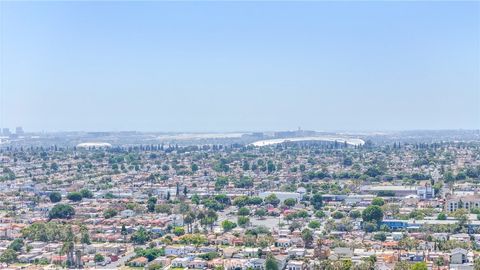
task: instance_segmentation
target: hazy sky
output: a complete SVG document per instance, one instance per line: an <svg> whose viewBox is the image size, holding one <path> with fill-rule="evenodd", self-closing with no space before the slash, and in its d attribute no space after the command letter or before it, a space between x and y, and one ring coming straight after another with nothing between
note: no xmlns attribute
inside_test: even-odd
<svg viewBox="0 0 480 270"><path fill-rule="evenodd" d="M2 2L1 6L2 58L1 74L2 96L1 109L3 124L11 128L21 125L26 131L59 130L217 131L303 129L328 130L390 130L413 129L480 128L480 2L297 2L28 2Z"/></svg>

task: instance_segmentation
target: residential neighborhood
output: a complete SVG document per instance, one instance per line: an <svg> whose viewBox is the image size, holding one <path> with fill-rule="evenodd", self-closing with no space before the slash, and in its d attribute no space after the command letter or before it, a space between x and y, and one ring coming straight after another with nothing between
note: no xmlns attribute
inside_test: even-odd
<svg viewBox="0 0 480 270"><path fill-rule="evenodd" d="M228 270L385 269L479 269L480 261L480 144L476 142L394 143L377 143L370 141L356 145L338 142L318 141L287 142L262 146L238 144L222 145L112 145L30 147L6 147L1 150L0 260L4 269L53 269L64 268L109 269L224 269Z"/></svg>

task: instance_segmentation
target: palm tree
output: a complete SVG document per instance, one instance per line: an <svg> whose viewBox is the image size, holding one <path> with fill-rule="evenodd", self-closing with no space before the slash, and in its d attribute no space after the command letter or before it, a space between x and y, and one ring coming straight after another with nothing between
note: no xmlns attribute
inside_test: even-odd
<svg viewBox="0 0 480 270"><path fill-rule="evenodd" d="M85 247L85 245L89 245L91 244L90 237L88 230L86 226L82 224L83 225L80 225L81 238L80 240L82 244L82 253L84 253Z"/></svg>
<svg viewBox="0 0 480 270"><path fill-rule="evenodd" d="M207 217L208 221L207 223L210 225L210 230L213 231L213 227L214 223L218 220L218 215L215 211L211 210L210 209L207 213Z"/></svg>

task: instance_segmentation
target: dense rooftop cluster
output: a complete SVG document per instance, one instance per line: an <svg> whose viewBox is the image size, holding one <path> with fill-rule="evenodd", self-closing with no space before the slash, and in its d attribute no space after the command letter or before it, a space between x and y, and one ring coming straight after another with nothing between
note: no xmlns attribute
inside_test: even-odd
<svg viewBox="0 0 480 270"><path fill-rule="evenodd" d="M82 147L7 147L0 150L0 262L14 268L45 269L63 267L77 268L218 269L236 270L257 269L273 270L336 269L479 269L480 231L480 197L477 193L480 176L480 146L478 142L387 143L377 144L369 140L361 147L339 142L288 142L260 147L242 144L181 146L175 145L116 145L108 148Z"/></svg>

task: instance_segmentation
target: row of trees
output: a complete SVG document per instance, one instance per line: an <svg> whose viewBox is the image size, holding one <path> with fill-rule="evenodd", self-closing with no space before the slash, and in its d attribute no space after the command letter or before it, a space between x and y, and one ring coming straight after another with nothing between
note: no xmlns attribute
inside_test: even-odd
<svg viewBox="0 0 480 270"><path fill-rule="evenodd" d="M89 190L87 189L83 189L77 192L72 192L67 194L67 198L71 201L76 202L80 201L85 198L93 198L93 193ZM49 194L49 198L52 203L56 203L61 201L62 197L60 193L58 192L52 192Z"/></svg>

